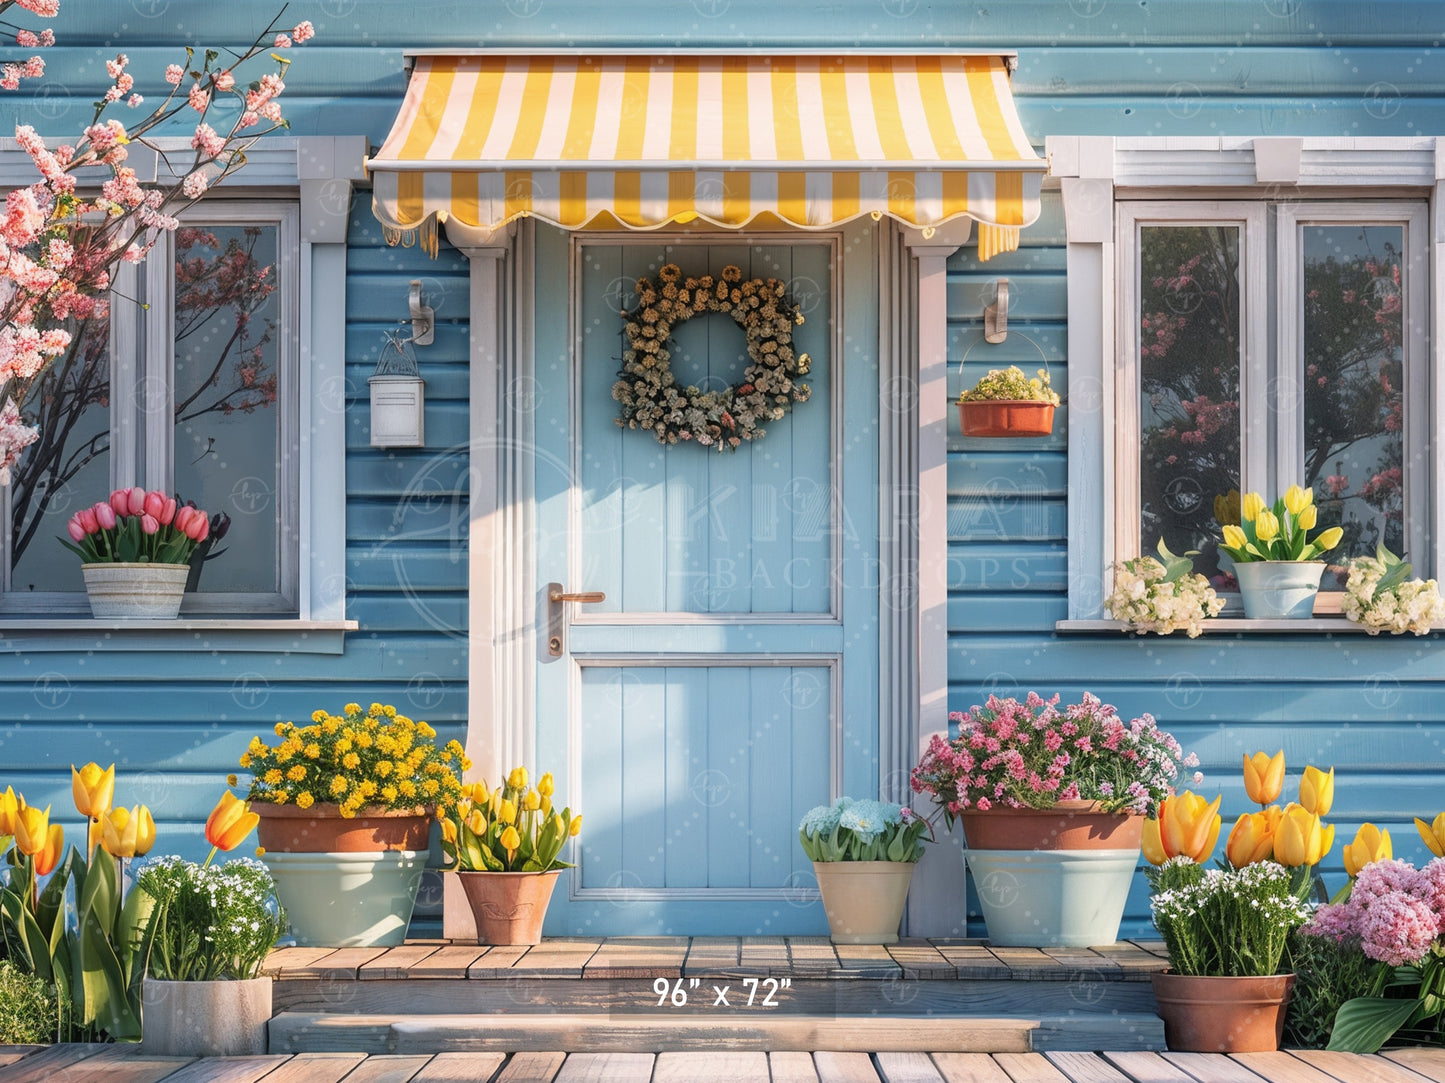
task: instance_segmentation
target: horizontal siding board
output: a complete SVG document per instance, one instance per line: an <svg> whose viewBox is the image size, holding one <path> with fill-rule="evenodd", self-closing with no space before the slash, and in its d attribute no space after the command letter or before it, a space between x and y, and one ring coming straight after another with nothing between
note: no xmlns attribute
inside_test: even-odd
<svg viewBox="0 0 1445 1083"><path fill-rule="evenodd" d="M1067 550L1060 545L1048 543L1009 543L986 545L950 545L948 556L948 586L950 591L997 591L1002 587L1017 590L1062 592L1067 590Z"/></svg>
<svg viewBox="0 0 1445 1083"><path fill-rule="evenodd" d="M1005 540L1034 541L1062 540L1067 534L1065 500L1030 493L1027 498L1002 500L989 497L963 497L950 500L948 511L949 539L998 541Z"/></svg>
<svg viewBox="0 0 1445 1083"><path fill-rule="evenodd" d="M1039 493L1053 497L1063 497L1067 488L1067 461L1060 453L1013 450L1013 440L996 440L988 450L950 455L948 461L948 489L950 497L987 497L1001 491Z"/></svg>

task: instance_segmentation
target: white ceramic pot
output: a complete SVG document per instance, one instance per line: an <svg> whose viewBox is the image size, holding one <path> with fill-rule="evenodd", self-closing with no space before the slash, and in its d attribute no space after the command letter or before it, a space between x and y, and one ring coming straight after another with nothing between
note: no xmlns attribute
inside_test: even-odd
<svg viewBox="0 0 1445 1083"><path fill-rule="evenodd" d="M967 850L964 857L973 876L991 944L1009 947L1087 947L1114 944L1139 858L1138 849L1114 850Z"/></svg>
<svg viewBox="0 0 1445 1083"><path fill-rule="evenodd" d="M270 976L238 981L164 981L146 978L142 990L143 1034L140 1050L146 1055L185 1057L261 1055L267 1052L267 1028L272 1012L272 980Z"/></svg>
<svg viewBox="0 0 1445 1083"><path fill-rule="evenodd" d="M82 564L82 570L92 613L95 618L151 619L172 619L178 616L190 570L189 565L142 562L135 563L116 562L108 563Z"/></svg>
<svg viewBox="0 0 1445 1083"><path fill-rule="evenodd" d="M911 862L869 861L813 862L829 924L833 942L852 944L891 944L897 942L900 923L915 864Z"/></svg>
<svg viewBox="0 0 1445 1083"><path fill-rule="evenodd" d="M1312 617L1316 597L1325 565L1324 561L1235 561L1234 574L1238 581L1246 617L1252 619L1308 619Z"/></svg>
<svg viewBox="0 0 1445 1083"><path fill-rule="evenodd" d="M395 850L364 853L295 853L267 852L263 857L275 880L278 896L285 909L290 930L298 946L375 947L400 945L404 940L428 855L425 851Z"/></svg>

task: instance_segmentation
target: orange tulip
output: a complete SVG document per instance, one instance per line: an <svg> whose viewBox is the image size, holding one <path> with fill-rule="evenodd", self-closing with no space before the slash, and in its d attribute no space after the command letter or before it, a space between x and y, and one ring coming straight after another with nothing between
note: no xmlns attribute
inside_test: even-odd
<svg viewBox="0 0 1445 1083"><path fill-rule="evenodd" d="M1221 825L1219 812L1222 796L1217 796L1211 804L1201 796L1187 791L1167 798L1160 804L1159 819L1161 842L1164 850L1169 857L1185 856L1200 864L1204 863L1213 851Z"/></svg>
<svg viewBox="0 0 1445 1083"><path fill-rule="evenodd" d="M1272 758L1261 751L1249 756L1244 756L1243 771L1246 791L1252 801L1265 806L1279 798L1282 789L1285 771L1284 753L1281 749Z"/></svg>
<svg viewBox="0 0 1445 1083"><path fill-rule="evenodd" d="M59 863L64 847L64 836L63 827L59 824L53 824L48 827L46 845L35 857L35 870L37 875L47 875L54 870Z"/></svg>
<svg viewBox="0 0 1445 1083"><path fill-rule="evenodd" d="M1260 812L1241 815L1230 834L1226 844L1226 857L1236 869L1265 860L1273 855L1274 835L1282 812L1276 805Z"/></svg>
<svg viewBox="0 0 1445 1083"><path fill-rule="evenodd" d="M113 799L115 784L115 766L102 770L96 762L90 762L78 771L72 764L72 791L76 807L82 816L89 818L100 818L110 809Z"/></svg>
<svg viewBox="0 0 1445 1083"><path fill-rule="evenodd" d="M230 851L236 848L259 822L259 814L252 812L246 803L227 790L221 797L206 822L205 837L217 850Z"/></svg>

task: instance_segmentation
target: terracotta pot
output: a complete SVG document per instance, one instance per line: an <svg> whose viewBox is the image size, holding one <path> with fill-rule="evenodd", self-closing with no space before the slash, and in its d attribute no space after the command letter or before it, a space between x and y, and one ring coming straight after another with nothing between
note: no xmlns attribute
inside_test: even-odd
<svg viewBox="0 0 1445 1083"><path fill-rule="evenodd" d="M1047 436L1052 433L1055 405L1047 402L1024 400L965 400L958 402L962 433L968 437L1032 437Z"/></svg>
<svg viewBox="0 0 1445 1083"><path fill-rule="evenodd" d="M1152 974L1151 981L1165 1027L1166 1044L1170 1050L1217 1053L1276 1051L1282 1039L1287 1005L1295 978L1293 974L1246 977L1187 976L1169 972Z"/></svg>
<svg viewBox="0 0 1445 1083"><path fill-rule="evenodd" d="M358 853L394 850L426 851L429 847L431 812L425 808L393 811L377 807L365 807L353 818L342 818L337 804L318 803L304 810L294 806L255 801L250 806L260 817L257 843L266 851L293 853Z"/></svg>
<svg viewBox="0 0 1445 1083"><path fill-rule="evenodd" d="M474 916L479 944L498 945L534 945L540 943L545 913L560 870L538 873L504 873L461 871L455 873L459 878Z"/></svg>
<svg viewBox="0 0 1445 1083"><path fill-rule="evenodd" d="M994 808L984 811L970 808L958 813L967 848L971 850L1140 850L1144 817L1134 814L1103 812L1095 801L1062 801L1047 809Z"/></svg>
<svg viewBox="0 0 1445 1083"><path fill-rule="evenodd" d="M145 562L106 562L81 565L92 615L96 618L147 619L173 619L178 616L190 571L189 565Z"/></svg>
<svg viewBox="0 0 1445 1083"><path fill-rule="evenodd" d="M911 862L874 861L852 861L818 862L813 863L828 920L833 942L851 944L892 944L898 941L898 931L915 864Z"/></svg>

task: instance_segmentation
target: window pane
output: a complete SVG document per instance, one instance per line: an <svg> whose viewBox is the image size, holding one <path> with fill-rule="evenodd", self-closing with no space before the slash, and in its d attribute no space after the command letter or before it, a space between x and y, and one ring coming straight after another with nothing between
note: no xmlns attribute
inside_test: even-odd
<svg viewBox="0 0 1445 1083"><path fill-rule="evenodd" d="M1380 540L1399 555L1404 549L1403 362L1402 262L1403 228L1399 226L1324 225L1303 227L1303 302L1304 484L1313 486L1320 508L1319 527L1343 525L1344 541L1328 558L1339 566L1350 556L1373 553Z"/></svg>
<svg viewBox="0 0 1445 1083"><path fill-rule="evenodd" d="M278 589L278 504L279 482L277 386L280 338L277 252L278 230L274 225L185 226L176 233L175 332L175 411L174 482L177 493L211 513L226 512L232 521L228 535L217 544L200 577L199 590L213 592L270 592Z"/></svg>
<svg viewBox="0 0 1445 1083"><path fill-rule="evenodd" d="M1241 443L1239 409L1241 354L1238 226L1147 226L1140 230L1139 320L1141 411L1141 549L1151 553L1161 536L1175 554L1197 549L1196 570L1226 587L1234 587L1232 577L1221 576L1217 548L1216 497L1226 501L1240 486Z"/></svg>
<svg viewBox="0 0 1445 1083"><path fill-rule="evenodd" d="M19 594L34 591L84 591L79 559L55 540L66 536L66 522L75 512L107 498L110 490L110 411L109 316L104 313L84 321L74 330L71 348L53 364L22 406L22 416L39 427L39 438L21 456L10 487L12 590Z"/></svg>

